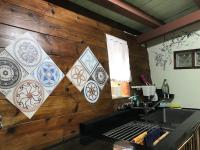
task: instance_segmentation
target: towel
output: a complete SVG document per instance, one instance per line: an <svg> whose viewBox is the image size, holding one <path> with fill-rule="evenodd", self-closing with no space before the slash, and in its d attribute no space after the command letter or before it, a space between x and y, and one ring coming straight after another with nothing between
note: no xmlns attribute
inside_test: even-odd
<svg viewBox="0 0 200 150"><path fill-rule="evenodd" d="M160 128L154 128L148 132L146 137L144 138L144 142L147 147L148 145L148 147L153 145L153 142L157 139L164 133L162 129Z"/></svg>

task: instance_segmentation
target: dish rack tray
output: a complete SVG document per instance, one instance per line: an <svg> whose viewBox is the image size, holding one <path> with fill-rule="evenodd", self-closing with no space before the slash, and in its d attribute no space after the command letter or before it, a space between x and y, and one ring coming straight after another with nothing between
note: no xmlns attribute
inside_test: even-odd
<svg viewBox="0 0 200 150"><path fill-rule="evenodd" d="M159 127L158 125L146 122L135 121L131 121L131 122L125 124L113 129L108 131L102 134L104 135L104 136L118 140L122 140L131 142L134 137L136 137L142 133L146 131L148 132L149 131L154 128L158 128Z"/></svg>

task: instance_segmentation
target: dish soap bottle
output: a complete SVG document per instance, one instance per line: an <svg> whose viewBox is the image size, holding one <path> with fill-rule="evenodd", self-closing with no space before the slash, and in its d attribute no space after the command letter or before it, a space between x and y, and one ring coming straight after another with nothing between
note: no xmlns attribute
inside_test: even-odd
<svg viewBox="0 0 200 150"><path fill-rule="evenodd" d="M167 98L169 99L169 86L167 82L167 79L164 79L161 89L162 89L162 93L164 94L164 99Z"/></svg>

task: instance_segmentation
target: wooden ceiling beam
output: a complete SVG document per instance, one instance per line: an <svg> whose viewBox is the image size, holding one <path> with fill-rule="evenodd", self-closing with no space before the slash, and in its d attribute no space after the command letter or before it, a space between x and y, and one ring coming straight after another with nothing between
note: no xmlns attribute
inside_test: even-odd
<svg viewBox="0 0 200 150"><path fill-rule="evenodd" d="M69 10L70 10L79 14L93 19L108 25L123 31L125 31L134 35L138 35L142 33L141 32L133 28L131 28L127 26L116 22L112 20L102 16L89 10L82 7L74 3L67 0L60 0L62 1L56 0L44 0L53 4Z"/></svg>
<svg viewBox="0 0 200 150"><path fill-rule="evenodd" d="M139 43L143 43L158 37L162 35L166 34L170 32L186 26L194 23L200 21L200 10L198 10L190 14L176 20L161 26L153 30L146 33L144 33L140 35L136 38L138 42Z"/></svg>
<svg viewBox="0 0 200 150"><path fill-rule="evenodd" d="M124 2L121 0L89 0L92 2L102 6L108 9L118 13L129 18L139 22L143 24L152 28L156 28L162 25L164 23L151 16L140 9L134 6Z"/></svg>
<svg viewBox="0 0 200 150"><path fill-rule="evenodd" d="M200 9L200 0L194 0L194 1L197 5Z"/></svg>

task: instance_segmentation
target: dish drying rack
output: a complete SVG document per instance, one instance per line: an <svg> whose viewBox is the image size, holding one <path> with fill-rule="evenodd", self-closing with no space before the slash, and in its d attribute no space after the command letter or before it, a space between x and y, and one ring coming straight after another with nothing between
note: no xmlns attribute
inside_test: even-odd
<svg viewBox="0 0 200 150"><path fill-rule="evenodd" d="M121 140L131 142L133 138L134 138L146 131L148 132L149 131L153 129L154 128L159 128L159 125L154 124L146 122L135 121L131 121L131 122L125 124L113 129L108 131L108 132L103 133L104 136L118 140Z"/></svg>

